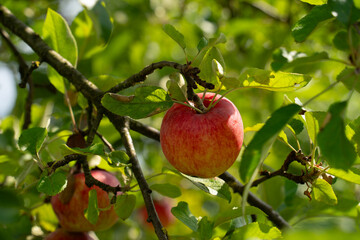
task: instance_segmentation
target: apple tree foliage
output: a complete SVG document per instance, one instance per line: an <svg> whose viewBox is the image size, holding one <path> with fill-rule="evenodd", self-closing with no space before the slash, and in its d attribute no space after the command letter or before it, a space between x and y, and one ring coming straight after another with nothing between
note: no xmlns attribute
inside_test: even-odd
<svg viewBox="0 0 360 240"><path fill-rule="evenodd" d="M83 164L91 168L100 168L115 173L122 185L122 195L109 194L119 217L118 222L108 230L94 233L99 239L157 239L161 235L175 239L298 239L302 238L325 239L358 239L360 235L360 94L360 0L309 0L211 1L203 0L183 1L99 0L95 2L70 0L64 1L19 1L3 0L0 6L1 33L0 48L0 67L11 70L18 86L15 106L10 113L0 119L0 239L40 239L57 228L58 221L49 203L50 197L64 191L68 184L69 171L80 170ZM188 102L189 84L195 92L210 91L224 95L236 105L242 116L245 128L244 145L236 163L225 174L213 179L203 179L185 175L173 169L162 155L158 132L164 112L176 102ZM32 40L15 30L22 22L29 26L54 50L82 74L87 82L85 87L63 71L59 71L62 67L41 56L35 44L23 43ZM172 207L171 212L176 218L175 222L155 234L153 229L144 228L136 211L145 204L151 204L151 199L167 201ZM98 207L96 194L91 190L85 216L91 222L96 222L100 211L105 210ZM130 134L119 131L120 127L114 124L119 117L126 120L130 126ZM186 76L191 69L200 69L195 75L207 83L189 82ZM19 21L12 22L4 18L8 8ZM93 97L87 90L89 86L102 94L100 98ZM142 192L144 181L152 191ZM275 214L269 218L269 211Z"/></svg>

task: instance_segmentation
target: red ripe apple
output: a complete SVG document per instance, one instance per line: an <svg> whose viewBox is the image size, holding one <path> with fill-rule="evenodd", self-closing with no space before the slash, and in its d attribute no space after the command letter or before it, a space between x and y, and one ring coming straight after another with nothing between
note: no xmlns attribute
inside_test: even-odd
<svg viewBox="0 0 360 240"><path fill-rule="evenodd" d="M154 202L154 206L160 220L163 226L163 227L167 227L171 225L175 221L175 217L172 215L171 210L172 207L168 199L163 199L161 200L155 200ZM153 224L147 221L148 217L148 214L145 206L143 206L138 210L138 214L137 214L139 219L143 225L148 227L149 228L153 228Z"/></svg>
<svg viewBox="0 0 360 240"><path fill-rule="evenodd" d="M219 175L225 172L234 162L238 156L243 142L243 124L241 116L238 110L232 102L223 97L219 102L206 113L198 113L190 107L176 103L168 110L163 119L160 132L160 141L163 152L168 161L178 170L187 175L205 178L211 178ZM206 93L203 102L206 108L214 97L215 93ZM222 96L216 95L215 101ZM201 93L197 95L201 98L204 95Z"/></svg>
<svg viewBox="0 0 360 240"><path fill-rule="evenodd" d="M61 228L60 228L53 232L46 237L45 240L95 240L91 237L90 237L88 233L84 232L68 232Z"/></svg>
<svg viewBox="0 0 360 240"><path fill-rule="evenodd" d="M74 174L73 193L70 199L65 204L59 194L52 197L51 202L53 209L59 220L61 227L66 230L72 232L85 232L109 229L118 219L118 217L112 205L107 211L100 211L99 217L97 222L95 225L90 223L84 216L84 212L88 205L88 194L91 189L95 189L97 193L98 205L99 208L107 208L110 204L108 193L95 185L90 188L86 186L84 173ZM102 170L94 170L90 172L94 178L102 182L114 187L120 184L117 178L110 173Z"/></svg>

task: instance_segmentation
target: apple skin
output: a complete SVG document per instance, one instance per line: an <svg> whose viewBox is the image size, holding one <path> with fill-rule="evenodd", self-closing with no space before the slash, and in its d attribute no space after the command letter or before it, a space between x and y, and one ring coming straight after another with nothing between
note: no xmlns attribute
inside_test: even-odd
<svg viewBox="0 0 360 240"><path fill-rule="evenodd" d="M163 152L165 156L172 166L181 172L188 175L204 178L213 178L223 173L230 168L238 156L243 142L244 132L242 119L238 110L232 102L223 97L211 110L203 114L198 113L190 107L176 103L168 110L163 119L160 131L160 141ZM215 93L206 93L203 104L207 107L214 97ZM216 95L215 100L219 99L222 96ZM203 94L199 92L198 96L202 98Z"/></svg>
<svg viewBox="0 0 360 240"><path fill-rule="evenodd" d="M164 228L168 227L175 222L175 217L172 215L171 210L172 207L168 199L163 199L159 200L155 200L154 202L154 206L160 220ZM147 222L148 216L148 214L145 206L143 206L137 211L138 218L144 226L145 226L150 229L154 229L152 223Z"/></svg>
<svg viewBox="0 0 360 240"><path fill-rule="evenodd" d="M45 239L46 240L95 240L91 237L90 237L88 233L84 232L68 232L61 228L60 228L55 231L49 234Z"/></svg>
<svg viewBox="0 0 360 240"><path fill-rule="evenodd" d="M86 186L84 173L79 173L74 175L74 191L70 200L66 203L62 202L59 194L52 197L51 202L52 206L62 228L67 231L74 232L83 232L105 230L109 228L115 224L118 219L118 217L112 205L107 211L100 211L99 217L97 223L94 225L89 222L84 216L84 212L88 205L88 194L91 189L95 189L97 193L98 203L98 208L107 208L110 204L108 193L95 185L90 188ZM92 170L91 173L94 178L102 182L114 187L120 184L117 178L110 173L102 170Z"/></svg>

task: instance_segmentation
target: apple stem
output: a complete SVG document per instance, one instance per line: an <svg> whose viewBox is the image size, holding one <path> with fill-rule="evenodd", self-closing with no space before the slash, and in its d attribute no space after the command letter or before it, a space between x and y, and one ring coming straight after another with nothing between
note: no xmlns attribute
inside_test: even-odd
<svg viewBox="0 0 360 240"><path fill-rule="evenodd" d="M173 101L173 102L186 106L191 108L197 112L199 113L203 113L203 111L202 111L198 108L194 106L191 105L190 102L186 103L180 101L174 100Z"/></svg>

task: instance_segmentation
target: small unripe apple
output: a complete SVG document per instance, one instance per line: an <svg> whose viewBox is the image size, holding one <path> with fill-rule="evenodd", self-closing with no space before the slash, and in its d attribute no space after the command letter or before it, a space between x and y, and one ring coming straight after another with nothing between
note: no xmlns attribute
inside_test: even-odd
<svg viewBox="0 0 360 240"><path fill-rule="evenodd" d="M163 227L167 227L171 225L175 221L175 217L172 215L171 210L172 207L169 200L167 199L163 199L159 200L155 200L154 202L154 206L160 220L163 226ZM153 228L153 225L149 222L147 221L148 217L148 214L145 206L143 206L138 210L137 215L142 224L143 225L151 229Z"/></svg>
<svg viewBox="0 0 360 240"><path fill-rule="evenodd" d="M244 131L242 119L238 110L232 102L223 97L219 102L206 113L199 113L187 106L176 103L168 110L163 119L160 131L160 141L163 152L168 161L178 170L183 173L192 176L204 178L211 178L220 175L230 168L238 156L242 147ZM203 101L205 108L209 106L215 94L207 92ZM214 100L218 100L221 96L217 95ZM201 98L204 95L201 93L197 95Z"/></svg>
<svg viewBox="0 0 360 240"><path fill-rule="evenodd" d="M49 234L45 239L46 240L95 240L91 237L90 237L88 233L84 232L68 232L61 228L60 228L55 231Z"/></svg>
<svg viewBox="0 0 360 240"><path fill-rule="evenodd" d="M108 193L95 185L90 188L85 184L85 178L84 173L79 173L74 175L72 195L64 202L63 198L58 194L52 197L51 202L52 206L62 228L67 231L74 232L83 232L103 230L107 229L114 225L118 218L113 206L110 207L110 199ZM91 189L95 189L97 193L98 207L101 209L110 208L104 211L100 211L98 219L95 225L91 223L85 218L84 213L88 206L89 192ZM90 172L94 178L104 183L114 187L120 184L117 178L110 173L102 170L94 170Z"/></svg>

